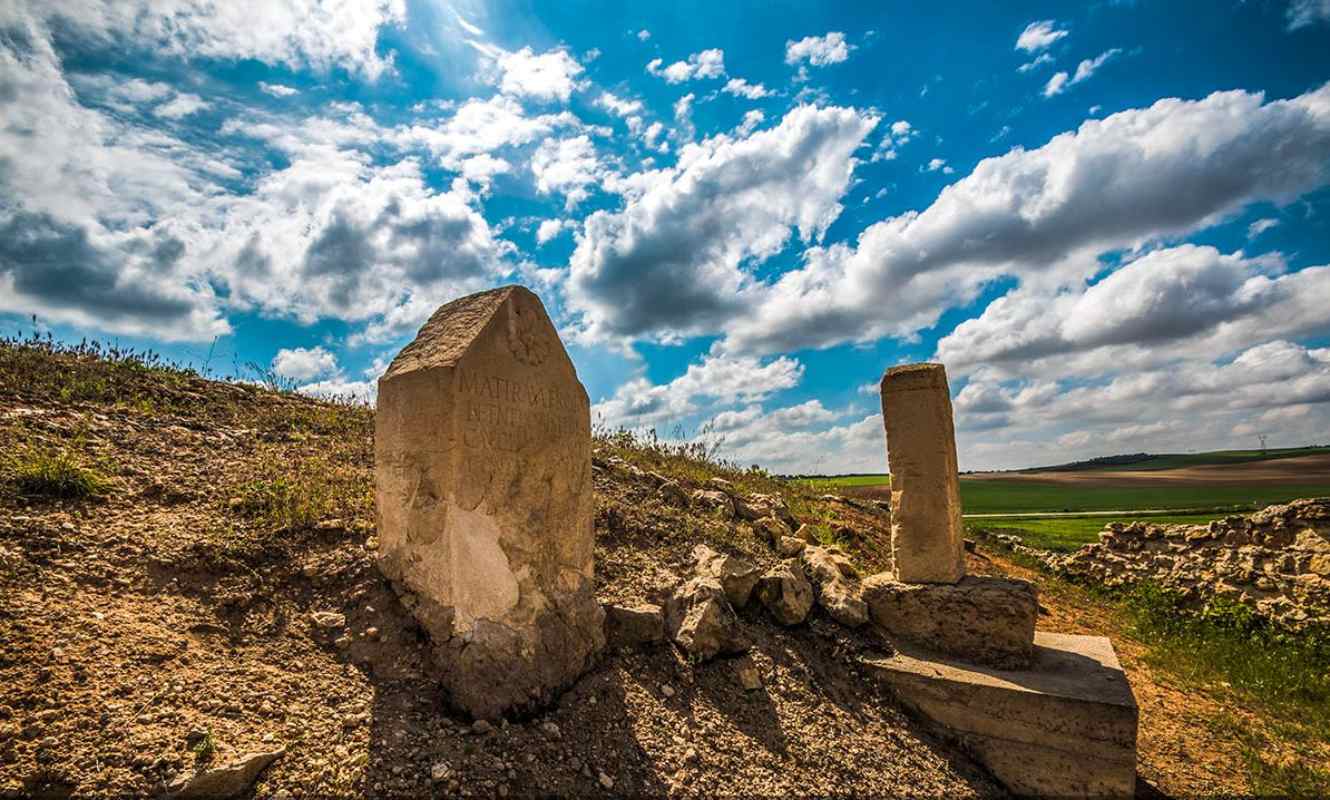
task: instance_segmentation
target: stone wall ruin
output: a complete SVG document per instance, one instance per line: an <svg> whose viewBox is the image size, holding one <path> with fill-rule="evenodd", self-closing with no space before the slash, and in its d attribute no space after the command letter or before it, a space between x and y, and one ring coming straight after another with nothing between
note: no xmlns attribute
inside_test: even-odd
<svg viewBox="0 0 1330 800"><path fill-rule="evenodd" d="M1290 629L1330 628L1330 498L1314 498L1271 506L1250 515L1232 515L1205 525L1166 525L1138 522L1111 522L1099 535L1099 543L1087 545L1074 553L1048 555L1044 561L1057 573L1111 587L1150 582L1179 592L1186 601L1202 604L1218 597L1251 606L1257 613Z"/></svg>

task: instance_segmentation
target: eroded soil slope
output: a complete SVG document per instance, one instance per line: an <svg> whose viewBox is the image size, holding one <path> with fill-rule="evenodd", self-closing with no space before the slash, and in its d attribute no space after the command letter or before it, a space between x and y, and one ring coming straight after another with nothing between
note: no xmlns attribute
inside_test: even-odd
<svg viewBox="0 0 1330 800"><path fill-rule="evenodd" d="M158 793L176 776L251 753L283 751L252 787L259 796L455 794L478 796L621 793L724 795L992 795L999 790L964 757L924 733L857 671L857 658L884 645L818 616L799 628L781 629L755 611L744 612L763 689L744 692L732 658L691 666L671 648L610 653L548 712L477 733L470 720L453 713L425 670L422 635L376 568L370 473L372 422L368 411L199 379L129 360L114 364L83 354L20 353L10 345L0 357L0 452L7 453L0 496L0 795L117 796ZM688 574L690 549L700 541L768 563L776 558L746 525L664 507L652 484L602 467L596 471L598 592L605 601L643 600ZM791 494L791 507L829 540L838 537L871 570L886 534L872 510ZM597 449L671 475L691 490L709 476L701 462L603 439ZM69 476L78 497L52 498L32 475ZM737 485L770 491L775 483L759 475L729 473Z"/></svg>

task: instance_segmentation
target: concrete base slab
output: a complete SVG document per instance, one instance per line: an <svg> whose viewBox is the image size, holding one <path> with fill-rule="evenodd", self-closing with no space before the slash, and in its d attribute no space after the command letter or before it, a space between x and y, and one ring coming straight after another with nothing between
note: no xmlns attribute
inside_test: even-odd
<svg viewBox="0 0 1330 800"><path fill-rule="evenodd" d="M912 709L938 726L944 735L956 739L1016 795L1076 797L1131 797L1135 790L1138 708L1126 677L1108 638L1036 632L1034 661L1029 669L1006 670L975 665L906 644L892 658L866 661L864 666Z"/></svg>

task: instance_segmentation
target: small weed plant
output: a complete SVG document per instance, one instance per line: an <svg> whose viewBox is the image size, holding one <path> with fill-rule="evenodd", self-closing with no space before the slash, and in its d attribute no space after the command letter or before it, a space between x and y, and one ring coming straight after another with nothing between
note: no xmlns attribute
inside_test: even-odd
<svg viewBox="0 0 1330 800"><path fill-rule="evenodd" d="M69 449L52 450L38 447L28 447L22 449L10 458L11 481L21 495L54 499L81 499L103 495L109 488L109 481L93 468L84 465L78 457Z"/></svg>
<svg viewBox="0 0 1330 800"><path fill-rule="evenodd" d="M217 749L216 741L211 729L206 729L203 736L195 743L192 749L197 761L202 762L206 762L212 759L216 753Z"/></svg>
<svg viewBox="0 0 1330 800"><path fill-rule="evenodd" d="M592 427L593 449L597 455L618 457L649 471L657 471L669 477L703 482L712 477L721 477L749 492L785 493L794 486L778 479L757 465L743 467L720 456L727 438L709 423L703 425L690 437L681 425L676 425L670 437L662 437L655 428L636 430L623 427L613 428L598 421Z"/></svg>

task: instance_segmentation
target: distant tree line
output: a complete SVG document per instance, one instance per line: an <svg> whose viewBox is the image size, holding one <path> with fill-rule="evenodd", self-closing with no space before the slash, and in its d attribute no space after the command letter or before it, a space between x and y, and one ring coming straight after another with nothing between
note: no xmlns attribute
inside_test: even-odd
<svg viewBox="0 0 1330 800"><path fill-rule="evenodd" d="M1156 457L1155 454L1141 452L1139 453L1104 456L1057 465L1025 469L1024 472L1061 471L1071 471L1097 468L1104 466L1113 466L1137 463Z"/></svg>

